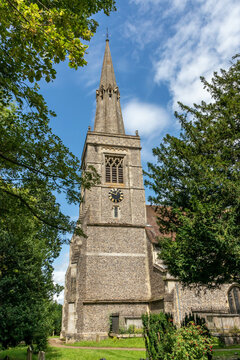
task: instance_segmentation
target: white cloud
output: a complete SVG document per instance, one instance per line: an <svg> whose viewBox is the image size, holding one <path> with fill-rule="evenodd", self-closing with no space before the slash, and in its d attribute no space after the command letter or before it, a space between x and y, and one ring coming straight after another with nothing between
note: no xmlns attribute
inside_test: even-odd
<svg viewBox="0 0 240 360"><path fill-rule="evenodd" d="M165 109L160 106L154 104L141 102L137 99L133 99L127 103L123 107L123 115L126 132L128 134L135 134L135 131L138 130L141 140L142 148L141 157L144 163L147 162L153 162L154 158L152 154L152 148L158 145L162 137L166 130L170 126L174 126Z"/></svg>
<svg viewBox="0 0 240 360"><path fill-rule="evenodd" d="M187 3L187 0L173 0L173 5L175 9L182 10L184 9Z"/></svg>
<svg viewBox="0 0 240 360"><path fill-rule="evenodd" d="M160 4L162 0L131 0L131 3L135 3L137 5L141 7L141 9L147 9L149 6L154 5L158 5Z"/></svg>
<svg viewBox="0 0 240 360"><path fill-rule="evenodd" d="M150 8L151 7L163 5L164 3L168 3L168 0L131 0L132 3L136 3L135 4L140 6L142 11ZM183 10L188 0L171 0L171 5L174 9Z"/></svg>
<svg viewBox="0 0 240 360"><path fill-rule="evenodd" d="M210 80L214 71L218 71L221 68L228 68L232 56L239 52L240 40L240 4L239 0L220 1L216 0L197 0L193 1L187 0L131 0L138 9L136 18L127 19L125 26L125 36L131 36L131 40L136 42L140 50L150 43L156 49L150 53L155 72L154 81L158 84L165 83L169 87L169 91L172 97L172 105L175 110L178 100L188 105L201 100L209 101L209 94L203 88L198 77L203 76Z"/></svg>
<svg viewBox="0 0 240 360"><path fill-rule="evenodd" d="M135 130L138 130L140 136L145 137L152 138L160 134L165 127L169 124L169 118L167 113L164 109L159 106L153 104L140 102L139 100L135 99L127 103L123 108L123 116L126 129L126 132L130 134L135 134Z"/></svg>
<svg viewBox="0 0 240 360"><path fill-rule="evenodd" d="M60 270L54 270L53 275L53 280L55 284L58 284L64 286L65 284L65 276L67 268L67 264L66 263L61 267L64 269ZM64 298L64 290L62 290L58 297L55 293L54 298L54 300L58 302L59 303L63 304Z"/></svg>
<svg viewBox="0 0 240 360"><path fill-rule="evenodd" d="M55 284L58 284L64 286L65 282L65 276L66 270L54 270L53 276L53 280ZM56 301L61 304L63 304L64 300L64 289L63 292L62 290L58 296L55 294L53 298Z"/></svg>
<svg viewBox="0 0 240 360"><path fill-rule="evenodd" d="M71 216L71 221L77 221L79 219L79 215L73 215L75 216Z"/></svg>
<svg viewBox="0 0 240 360"><path fill-rule="evenodd" d="M213 0L208 0L198 3L197 9L189 8L186 14L180 18L178 22L175 26L175 34L168 40L155 65L155 82L160 83L163 81L167 82L173 99L173 106L175 109L177 100L189 105L200 100L209 100L209 94L203 88L198 77L203 76L209 80L213 72L221 67L228 67L231 56L239 51L240 39L240 3L233 0L229 0L227 7L225 2L221 2Z"/></svg>
<svg viewBox="0 0 240 360"><path fill-rule="evenodd" d="M65 282L65 276L69 262L69 245L64 245L61 252L60 256L56 259L54 264L53 281L56 285L57 284L64 286ZM60 303L63 303L64 297L64 291L62 291L57 298L56 294L53 299Z"/></svg>
<svg viewBox="0 0 240 360"><path fill-rule="evenodd" d="M140 3L140 5L151 4L158 4L162 1L160 0L131 0L131 2L133 2L139 5Z"/></svg>
<svg viewBox="0 0 240 360"><path fill-rule="evenodd" d="M66 269L62 270L55 270L53 274L53 278L55 284L56 283L60 285L64 285L65 277Z"/></svg>
<svg viewBox="0 0 240 360"><path fill-rule="evenodd" d="M137 18L133 23L131 19L128 23L127 21L124 27L124 35L128 38L137 43L140 49L143 49L146 44L150 43L155 39L156 33L156 29L154 28L151 20L146 20L145 18L144 22L141 18ZM161 32L161 25L159 22L158 27L158 32Z"/></svg>
<svg viewBox="0 0 240 360"><path fill-rule="evenodd" d="M61 304L63 304L64 300L64 289L59 295L59 296L54 295L54 300Z"/></svg>

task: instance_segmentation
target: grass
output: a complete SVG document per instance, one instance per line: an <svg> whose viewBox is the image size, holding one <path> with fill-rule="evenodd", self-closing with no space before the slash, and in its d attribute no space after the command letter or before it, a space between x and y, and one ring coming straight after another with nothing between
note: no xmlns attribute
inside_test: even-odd
<svg viewBox="0 0 240 360"><path fill-rule="evenodd" d="M101 358L105 358L108 360L138 360L141 358L146 358L146 354L145 351L119 350L114 350L114 347L144 347L143 343L141 343L142 338L130 338L128 339L109 339L103 340L97 343L91 341L79 342L80 346L99 346L108 347L109 345L109 350L101 350L96 348L92 350L88 349L57 348L53 347L49 347L46 353L46 360L80 360L78 359L87 360L100 360ZM0 360L2 360L7 354L10 358L10 360L26 360L27 347L22 346L3 351L0 351ZM230 346L225 347L227 348L217 351L215 350L213 353L213 359L227 359L233 357L237 352L240 356L240 350L236 350ZM37 355L33 354L33 360L37 360ZM232 348L232 350L225 350L228 348ZM240 345L233 345L236 347ZM88 345L83 345L83 343L87 344Z"/></svg>
<svg viewBox="0 0 240 360"><path fill-rule="evenodd" d="M222 345L215 345L214 344L213 349L229 349L240 348L240 344L236 344L228 345L220 344Z"/></svg>
<svg viewBox="0 0 240 360"><path fill-rule="evenodd" d="M71 344L65 344L71 346L92 347L105 347L114 348L118 347L125 348L123 347L130 348L145 348L144 338L129 338L123 339L111 338L107 338L109 339L105 339L98 342L94 341L82 341Z"/></svg>
<svg viewBox="0 0 240 360"><path fill-rule="evenodd" d="M52 335L54 336L49 336L49 338L58 338L59 340L59 335Z"/></svg>
<svg viewBox="0 0 240 360"><path fill-rule="evenodd" d="M102 358L106 358L108 360L138 360L142 357L146 356L145 352L138 351L134 351L100 350L70 349L66 349L52 348L52 352L46 355L46 360L73 360L85 359L83 360L98 360Z"/></svg>
<svg viewBox="0 0 240 360"><path fill-rule="evenodd" d="M142 357L143 358L147 357L145 351L139 351L111 350L113 349L105 350L100 350L76 349L56 348L50 347L46 353L46 360L77 360L81 359L88 360L98 360L102 358L106 358L108 360L138 360ZM7 354L10 358L10 360L26 360L27 348L25 347L16 347L18 348L11 349L4 351L0 351L0 360L2 360ZM37 360L37 355L33 355L33 360Z"/></svg>
<svg viewBox="0 0 240 360"><path fill-rule="evenodd" d="M223 351L216 351L214 352L213 350L213 359L221 359L225 358L224 359L230 358L234 356L235 356L235 359L237 355L235 355L237 352L239 357L240 355L240 351L233 350L231 351L221 350Z"/></svg>
<svg viewBox="0 0 240 360"><path fill-rule="evenodd" d="M20 346L18 347L17 347L3 351L0 351L0 360L5 359L3 358L7 355L9 356L11 360L26 360L27 356L27 347ZM37 355L33 355L33 360L37 360Z"/></svg>

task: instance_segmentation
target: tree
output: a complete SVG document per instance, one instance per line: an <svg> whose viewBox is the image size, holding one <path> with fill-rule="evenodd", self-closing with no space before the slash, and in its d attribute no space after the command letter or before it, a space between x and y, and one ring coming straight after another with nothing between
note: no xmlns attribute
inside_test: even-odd
<svg viewBox="0 0 240 360"><path fill-rule="evenodd" d="M24 207L37 218L49 226L54 227L63 233L72 232L76 224L70 221L70 219L61 212L60 207L52 193L60 192L64 192L69 203L80 203L80 186L89 187L98 180L98 176L94 169L87 169L82 175L78 158L71 154L59 138L52 133L47 122L42 121L37 114L25 114L20 110L12 107L6 108L0 98L0 122L1 126L0 139L0 193L4 199L9 198L15 200L15 209L19 214ZM0 217L5 217L5 201L0 202Z"/></svg>
<svg viewBox="0 0 240 360"><path fill-rule="evenodd" d="M62 315L62 304L57 303L56 301L52 301L52 302L50 305L50 309L51 327L49 333L49 335L57 335L59 336L61 331Z"/></svg>
<svg viewBox="0 0 240 360"><path fill-rule="evenodd" d="M28 344L36 341L39 349L45 349L47 337L53 320L49 315L52 309L52 300L54 293L58 292L59 286L54 285L52 279L52 262L58 256L63 240L63 235L74 230L83 236L81 229L64 214L56 200L55 193L64 193L69 203L80 203L80 186L88 188L98 181L98 175L93 167L81 170L79 159L73 155L57 136L53 134L49 125L50 116L56 116L47 106L39 91L39 80L52 81L56 76L55 64L68 58L70 67L76 68L87 64L84 57L87 46L81 41L88 41L93 35L98 24L91 16L102 10L109 16L110 11L115 9L115 0L74 0L70 2L66 0L59 1L37 0L0 0L1 23L0 28L0 344L4 347L13 346L23 339Z"/></svg>
<svg viewBox="0 0 240 360"><path fill-rule="evenodd" d="M148 164L149 171L147 183L156 194L149 200L158 205L157 213L160 230L163 235L160 240L161 257L165 262L171 274L187 285L192 284L214 286L227 282L240 282L240 276L240 141L240 65L239 56L235 56L229 70L221 70L219 74L215 71L211 83L201 78L205 89L210 93L213 102L207 103L203 102L199 105L194 104L191 108L179 102L182 112L174 114L181 123L182 131L179 138L167 135L160 146L153 149L153 153L157 159L157 164Z"/></svg>
<svg viewBox="0 0 240 360"><path fill-rule="evenodd" d="M53 266L52 265L53 261L59 254L62 240L59 235L59 231L55 228L45 225L33 215L29 213L28 209L23 207L21 213L18 212L18 204L21 200L8 197L3 198L0 193L0 201L5 203L4 216L0 216L0 326L0 347L16 346L22 339L28 344L36 343L38 349L43 350L46 348L49 331L53 326L52 309L52 300L53 294L61 290L59 286L54 285L52 279Z"/></svg>
<svg viewBox="0 0 240 360"><path fill-rule="evenodd" d="M47 108L42 97L38 93L39 86L36 83L31 88L27 82L32 83L37 82L43 78L48 82L56 77L56 72L53 65L65 60L68 56L70 67L77 69L80 66L87 65L84 56L88 46L81 41L89 41L95 32L98 25L97 21L90 17L102 10L106 15L110 15L110 11L115 10L115 0L76 0L69 2L66 0L59 1L37 0L0 0L1 23L0 30L0 83L5 92L4 95L11 93L20 104L25 100L42 115L47 114Z"/></svg>
<svg viewBox="0 0 240 360"><path fill-rule="evenodd" d="M0 191L11 198L20 199L19 208L25 207L37 217L49 225L57 227L61 231L72 231L74 226L60 211L59 205L51 197L51 202L40 196L44 188L49 195L52 191L65 193L69 203L79 202L80 198L79 191L80 186L91 186L97 179L97 173L92 169L86 169L84 178L81 173L79 160L64 146L59 138L52 133L49 124L49 116L55 115L47 106L39 91L38 81L44 79L48 82L56 78L55 64L68 58L70 67L76 68L85 65L84 55L87 48L80 39L85 40L90 40L98 24L91 16L102 10L109 16L110 11L115 9L114 0L55 1L39 0L0 0L1 23L0 30ZM16 107L10 105L14 102Z"/></svg>
<svg viewBox="0 0 240 360"><path fill-rule="evenodd" d="M73 231L75 223L62 213L60 207L55 198L54 192L65 192L68 202L80 202L80 186L90 187L98 178L94 169L81 173L78 159L70 153L58 137L53 134L47 123L40 120L37 115L26 114L12 106L6 107L0 101L0 118L1 122L0 143L0 149L4 150L0 157L0 339L0 343L3 347L14 346L24 339L27 344L36 343L38 348L42 350L46 347L49 330L53 328L52 309L52 300L54 293L58 292L59 287L54 285L52 279L52 262L58 256L64 239L62 235L69 231ZM81 229L77 232L82 234Z"/></svg>

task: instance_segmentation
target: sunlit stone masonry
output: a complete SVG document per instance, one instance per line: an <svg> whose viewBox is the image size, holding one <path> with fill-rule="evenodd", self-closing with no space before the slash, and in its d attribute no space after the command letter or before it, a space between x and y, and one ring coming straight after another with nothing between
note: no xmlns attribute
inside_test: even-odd
<svg viewBox="0 0 240 360"><path fill-rule="evenodd" d="M89 190L83 190L82 194L83 200L80 207L80 220L82 228L87 237L73 236L70 247L70 259L65 279L65 292L61 335L68 341L102 338L107 337L110 329L110 321L113 333L118 333L120 327L127 328L131 325L142 327L141 318L142 313L164 311L173 313L175 323L180 323L186 313L192 312L206 318L210 328L216 331L236 327L240 328L240 291L237 285L226 285L215 291L203 291L197 294L191 290L182 288L180 284L168 274L166 267L157 255L159 251L157 238L159 234L154 207L145 204L145 194L142 175L140 138L137 131L135 135L126 135L125 132L120 103L120 93L116 82L108 40L106 40L106 45L99 88L96 92L96 112L94 130L88 130L82 156L82 166L83 170L92 164L101 176L101 183Z"/></svg>

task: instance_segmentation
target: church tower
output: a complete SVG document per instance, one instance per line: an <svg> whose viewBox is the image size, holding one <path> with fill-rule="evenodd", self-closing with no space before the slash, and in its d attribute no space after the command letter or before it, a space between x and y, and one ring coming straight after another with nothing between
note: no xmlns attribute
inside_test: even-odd
<svg viewBox="0 0 240 360"><path fill-rule="evenodd" d="M65 296L63 310L62 335L68 340L87 339L95 339L97 335L101 337L107 337L111 316L113 331L117 331L119 327L126 327L132 324L140 324L141 315L149 310L149 300L151 296L148 254L147 250L145 197L140 154L141 149L140 138L137 132L135 136L125 134L124 125L121 111L119 90L116 82L108 40L106 40L106 45L99 88L96 92L96 112L94 130L88 130L82 156L82 164L83 170L93 165L101 177L100 183L89 190L84 190L82 194L83 198L80 208L80 221L86 237L73 236L70 249L70 260L65 280Z"/></svg>

